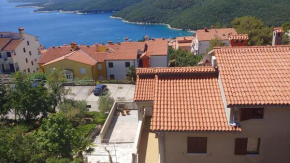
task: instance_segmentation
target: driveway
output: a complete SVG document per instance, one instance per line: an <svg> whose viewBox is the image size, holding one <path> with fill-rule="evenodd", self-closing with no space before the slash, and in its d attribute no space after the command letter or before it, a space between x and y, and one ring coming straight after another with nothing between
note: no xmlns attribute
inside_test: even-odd
<svg viewBox="0 0 290 163"><path fill-rule="evenodd" d="M98 111L98 103L99 96L95 96L92 92L94 88L94 86L68 86L65 88L70 88L73 95L68 96L68 98L72 98L75 100L86 100L89 106L90 104L91 106L90 111ZM106 84L112 97L117 101L123 100L124 101L132 102L134 97L135 85L127 84Z"/></svg>

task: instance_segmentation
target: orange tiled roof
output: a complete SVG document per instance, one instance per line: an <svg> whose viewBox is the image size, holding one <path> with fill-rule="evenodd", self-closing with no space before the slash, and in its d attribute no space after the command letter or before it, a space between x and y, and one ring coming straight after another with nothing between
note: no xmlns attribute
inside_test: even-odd
<svg viewBox="0 0 290 163"><path fill-rule="evenodd" d="M2 50L11 40L11 38L0 38L0 50Z"/></svg>
<svg viewBox="0 0 290 163"><path fill-rule="evenodd" d="M221 39L222 40L228 40L229 36L230 35L235 34L233 35L237 34L236 30L233 28L224 28L220 29L207 29L208 32L205 32L205 29L201 29L196 31L196 36L199 41L209 41L216 38L217 37Z"/></svg>
<svg viewBox="0 0 290 163"><path fill-rule="evenodd" d="M74 51L64 56L62 56L51 61L44 64L42 65L45 66L62 60L66 60L65 59L81 63L87 64L93 66L97 63L97 61L87 54L85 53L81 50L76 50L78 51Z"/></svg>
<svg viewBox="0 0 290 163"><path fill-rule="evenodd" d="M274 30L275 31L279 33L283 33L284 31L282 27L275 27Z"/></svg>
<svg viewBox="0 0 290 163"><path fill-rule="evenodd" d="M137 77L135 90L134 99L140 101L153 101L154 99L154 91L155 79L155 75L140 76L138 75Z"/></svg>
<svg viewBox="0 0 290 163"><path fill-rule="evenodd" d="M147 55L148 57L153 56L166 56L168 53L168 44L167 40L163 39L157 39L153 40L145 41L148 47L146 56Z"/></svg>
<svg viewBox="0 0 290 163"><path fill-rule="evenodd" d="M236 35L231 35L229 38L229 40L248 40L249 39L248 34L234 34Z"/></svg>
<svg viewBox="0 0 290 163"><path fill-rule="evenodd" d="M51 61L63 56L64 56L74 51L73 50L70 46L61 46L59 47L53 47L49 48L45 54L41 55L41 57L38 63L40 64L44 64Z"/></svg>
<svg viewBox="0 0 290 163"><path fill-rule="evenodd" d="M23 40L11 40L13 41L9 42L9 44L5 46L3 50L6 51L10 51L14 50L19 46L22 41Z"/></svg>
<svg viewBox="0 0 290 163"><path fill-rule="evenodd" d="M255 46L253 47L223 47L214 49L214 53L216 57L218 67L226 98L227 104L231 106L248 105L290 105L290 46Z"/></svg>
<svg viewBox="0 0 290 163"><path fill-rule="evenodd" d="M134 101L153 101L153 111L151 129L154 131L241 131L241 128L237 127L229 126L227 120L218 83L217 74L213 67L195 67L191 68L149 68L137 69L138 78L137 78Z"/></svg>

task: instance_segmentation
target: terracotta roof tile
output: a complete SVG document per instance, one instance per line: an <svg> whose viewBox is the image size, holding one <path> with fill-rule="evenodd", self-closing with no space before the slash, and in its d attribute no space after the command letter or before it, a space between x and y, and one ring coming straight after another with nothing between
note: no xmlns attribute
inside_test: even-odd
<svg viewBox="0 0 290 163"><path fill-rule="evenodd" d="M9 44L5 46L3 50L6 51L10 51L14 50L19 46L22 41L23 40L11 40L13 41L9 42Z"/></svg>
<svg viewBox="0 0 290 163"><path fill-rule="evenodd" d="M138 74L137 78L135 90L134 99L138 101L152 101L154 98L154 91L155 79L155 75L139 76Z"/></svg>
<svg viewBox="0 0 290 163"><path fill-rule="evenodd" d="M233 34L237 34L236 30L233 28L222 28L220 29L207 29L207 31L206 33L204 29L197 30L196 32L196 36L199 41L209 41L216 38L217 37L221 39L222 40L228 40L229 36Z"/></svg>
<svg viewBox="0 0 290 163"><path fill-rule="evenodd" d="M138 69L137 71L138 75L136 85L134 101L153 100L153 108L151 129L154 131L241 131L241 128L229 126L226 117L225 110L223 105L220 91L217 78L217 74L212 67L198 67L194 68L164 68L148 69ZM204 72L203 75L199 73Z"/></svg>
<svg viewBox="0 0 290 163"><path fill-rule="evenodd" d="M64 56L74 51L73 50L70 46L61 46L59 47L52 47L48 49L48 50L45 54L41 55L41 57L38 63L40 64L44 64L51 61L63 56Z"/></svg>
<svg viewBox="0 0 290 163"><path fill-rule="evenodd" d="M193 67L175 67L157 68L137 68L136 74L161 74L166 73L166 74L170 73L172 74L177 73L175 74L182 73L214 73L215 71L215 69L213 67L209 66L197 66Z"/></svg>
<svg viewBox="0 0 290 163"><path fill-rule="evenodd" d="M290 105L290 46L256 46L252 47L229 47L215 48L214 51L216 58L226 98L227 104L231 106L234 105Z"/></svg>
<svg viewBox="0 0 290 163"><path fill-rule="evenodd" d="M62 60L66 60L65 59L81 63L87 64L93 66L97 63L97 61L87 54L80 50L76 50L78 51L74 51L68 54L55 59L44 64L42 65L45 66Z"/></svg>
<svg viewBox="0 0 290 163"><path fill-rule="evenodd" d="M248 40L249 39L248 34L234 34L236 35L231 35L229 38L229 40Z"/></svg>
<svg viewBox="0 0 290 163"><path fill-rule="evenodd" d="M11 38L0 38L0 50L2 50L11 40Z"/></svg>

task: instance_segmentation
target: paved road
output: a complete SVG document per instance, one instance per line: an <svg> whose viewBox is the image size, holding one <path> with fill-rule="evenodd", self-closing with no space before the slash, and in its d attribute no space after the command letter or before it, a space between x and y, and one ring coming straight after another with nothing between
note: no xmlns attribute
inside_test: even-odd
<svg viewBox="0 0 290 163"><path fill-rule="evenodd" d="M86 100L89 106L90 104L91 106L90 111L98 111L98 105L97 100L98 102L99 97L94 95L92 92L92 91L94 87L92 86L67 86L66 88L72 89L71 90L74 95L71 95L67 97L72 98L75 100ZM117 101L120 99L122 99L125 101L133 101L135 88L135 85L127 84L106 84L112 97Z"/></svg>

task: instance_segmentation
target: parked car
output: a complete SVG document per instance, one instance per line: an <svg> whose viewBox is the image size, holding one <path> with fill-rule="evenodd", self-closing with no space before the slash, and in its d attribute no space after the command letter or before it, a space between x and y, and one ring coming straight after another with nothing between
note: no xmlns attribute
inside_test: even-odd
<svg viewBox="0 0 290 163"><path fill-rule="evenodd" d="M105 85L96 85L94 89L94 91L93 91L95 96L102 95L107 88L107 86Z"/></svg>

